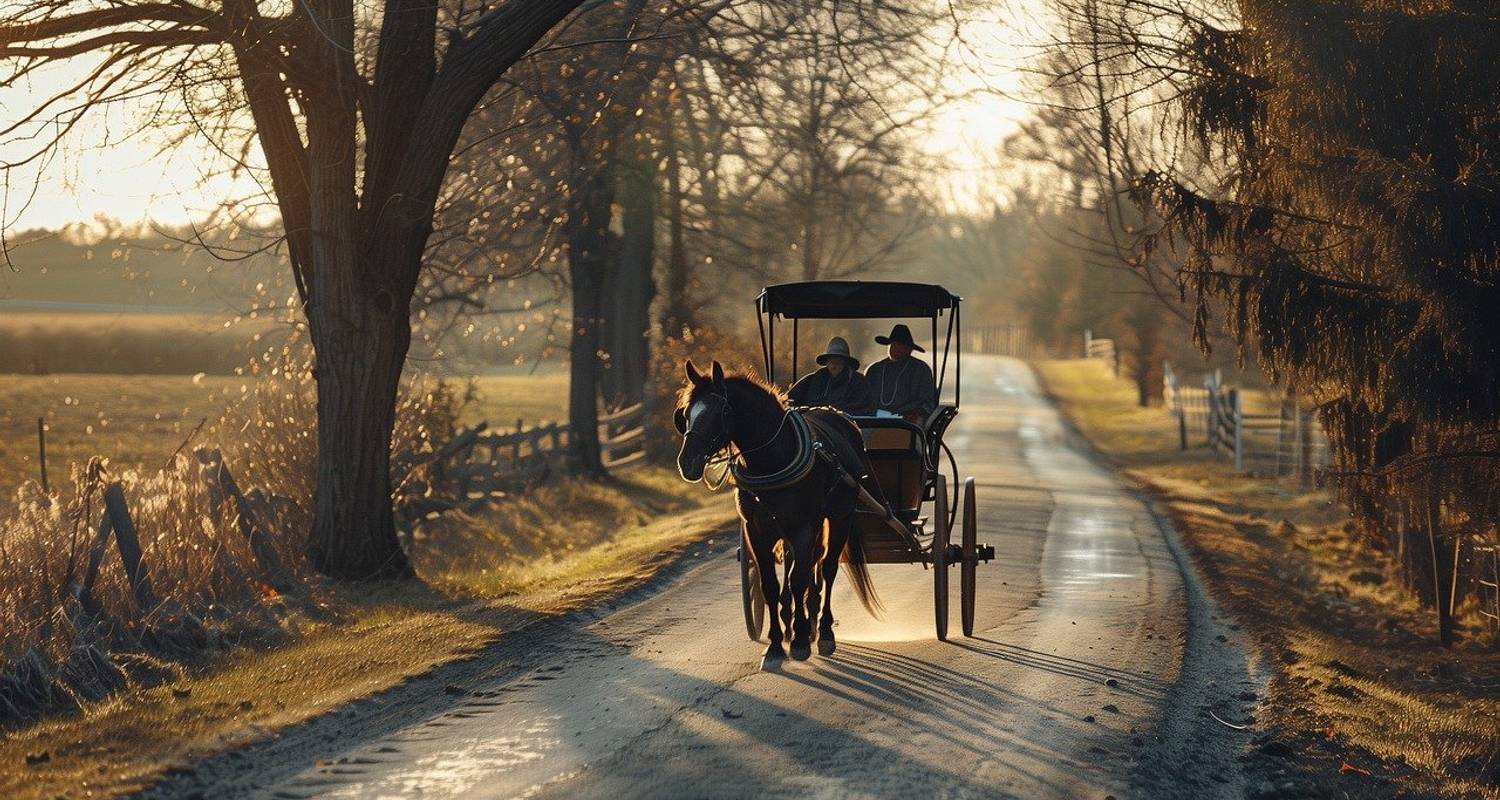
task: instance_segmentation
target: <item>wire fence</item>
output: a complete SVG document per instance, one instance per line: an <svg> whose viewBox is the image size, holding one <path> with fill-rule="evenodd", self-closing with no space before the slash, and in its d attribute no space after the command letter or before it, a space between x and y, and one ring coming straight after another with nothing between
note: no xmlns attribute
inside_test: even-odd
<svg viewBox="0 0 1500 800"><path fill-rule="evenodd" d="M1493 630L1500 631L1500 542L1491 538L1487 540L1477 540L1471 548L1475 567L1475 578L1478 612L1488 620Z"/></svg>

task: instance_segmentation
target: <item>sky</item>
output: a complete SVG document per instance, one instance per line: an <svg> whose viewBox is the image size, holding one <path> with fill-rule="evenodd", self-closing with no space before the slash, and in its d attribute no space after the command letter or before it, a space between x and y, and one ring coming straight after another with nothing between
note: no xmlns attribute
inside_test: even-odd
<svg viewBox="0 0 1500 800"><path fill-rule="evenodd" d="M169 149L163 139L147 134L123 135L148 108L143 104L122 103L102 112L95 112L66 138L66 144L49 159L12 172L0 212L9 231L61 227L107 217L129 225L145 222L173 226L203 218L224 200L265 194L251 177L223 175L224 160L199 137ZM1021 2L1022 14L966 22L952 56L958 61L948 81L949 92L965 96L938 109L921 139L923 149L948 169L938 192L945 205L958 210L987 208L1003 194L993 171L1000 143L1030 114L1019 69L1029 55L1027 41L1036 41L1041 16L1032 11L1040 1ZM0 90L0 120L28 111L49 90L77 72L66 68L45 72L28 83ZM0 158L8 162L27 152L24 142L0 146ZM251 163L259 162L259 152L250 153Z"/></svg>

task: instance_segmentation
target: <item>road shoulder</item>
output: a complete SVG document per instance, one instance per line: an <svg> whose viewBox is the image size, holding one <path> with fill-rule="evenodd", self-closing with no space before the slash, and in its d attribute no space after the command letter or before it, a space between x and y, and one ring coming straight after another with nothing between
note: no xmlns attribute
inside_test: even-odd
<svg viewBox="0 0 1500 800"><path fill-rule="evenodd" d="M1275 482L1238 476L1202 448L1179 452L1172 419L1159 408L1137 408L1132 389L1093 362L1049 362L1037 369L1061 408L1107 457L1155 498L1156 506L1170 517L1207 588L1246 633L1269 680L1244 734L1250 748L1244 762L1249 797L1496 797L1497 707L1492 653L1440 653L1425 634L1429 625L1410 600L1401 596L1382 557L1350 543L1339 507L1326 492L1297 492Z"/></svg>
<svg viewBox="0 0 1500 800"><path fill-rule="evenodd" d="M511 646L514 639L573 622L597 609L626 604L702 560L734 545L732 508L719 497L700 508L668 515L630 529L551 566L522 593L483 599L417 582L352 587L342 594L336 617L323 621L302 620L290 643L273 649L242 649L179 680L120 696L76 715L60 716L9 734L0 743L0 796L12 798L113 795L195 785L200 774L210 775L255 763L258 767L279 762L246 754L284 742L288 759L298 759L298 741L325 741L330 730L380 723L366 712L389 704L392 698L444 698L446 688Z"/></svg>
<svg viewBox="0 0 1500 800"><path fill-rule="evenodd" d="M1055 392L1045 365L1032 365L1039 387L1057 409L1074 448L1115 471L1123 485L1149 513L1150 522L1169 553L1182 583L1174 610L1183 620L1179 671L1166 696L1156 725L1141 734L1148 746L1142 748L1130 778L1131 796L1145 797L1242 798L1251 792L1251 775L1243 767L1249 748L1247 729L1254 720L1255 706L1268 677L1254 644L1214 600L1182 536L1179 524L1159 495L1077 424L1075 398Z"/></svg>

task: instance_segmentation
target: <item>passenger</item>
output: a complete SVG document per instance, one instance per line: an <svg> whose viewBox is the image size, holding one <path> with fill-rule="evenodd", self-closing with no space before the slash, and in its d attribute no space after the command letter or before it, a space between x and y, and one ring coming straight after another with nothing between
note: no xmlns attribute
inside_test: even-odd
<svg viewBox="0 0 1500 800"><path fill-rule="evenodd" d="M884 411L922 426L936 407L936 392L932 370L925 362L912 356L912 352L926 352L913 341L909 328L903 324L896 324L888 336L875 336L875 343L888 346L888 357L870 365L865 372L874 395L878 413Z"/></svg>
<svg viewBox="0 0 1500 800"><path fill-rule="evenodd" d="M825 352L815 357L820 368L798 380L788 393L794 405L809 406L830 406L851 415L860 416L874 413L875 405L868 381L859 371L859 362L851 355L849 346L845 339L835 336L829 342Z"/></svg>

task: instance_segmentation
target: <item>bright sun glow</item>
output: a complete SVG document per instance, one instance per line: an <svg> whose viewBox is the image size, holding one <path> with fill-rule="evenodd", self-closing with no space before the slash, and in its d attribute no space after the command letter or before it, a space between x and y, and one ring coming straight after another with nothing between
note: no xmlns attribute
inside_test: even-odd
<svg viewBox="0 0 1500 800"><path fill-rule="evenodd" d="M171 148L162 134L136 132L151 100L123 102L93 112L67 137L64 148L13 173L3 194L3 222L13 231L35 228L56 228L106 217L128 224L143 222L176 225L203 218L225 200L258 198L263 220L270 213L265 190L248 174L227 175L230 160L198 136ZM938 201L947 208L961 211L981 209L1004 200L1002 143L1029 114L1022 73L1049 18L1038 1L1018 4L1022 11L1006 13L997 8L990 16L965 23L948 57L953 63L944 91L956 98L944 104L927 122L918 141L947 177L938 189ZM26 82L0 90L0 118L15 118L59 86L76 79L77 67L46 69ZM10 162L29 156L32 143L22 140L0 148L0 161ZM251 164L261 162L258 145L247 156Z"/></svg>

